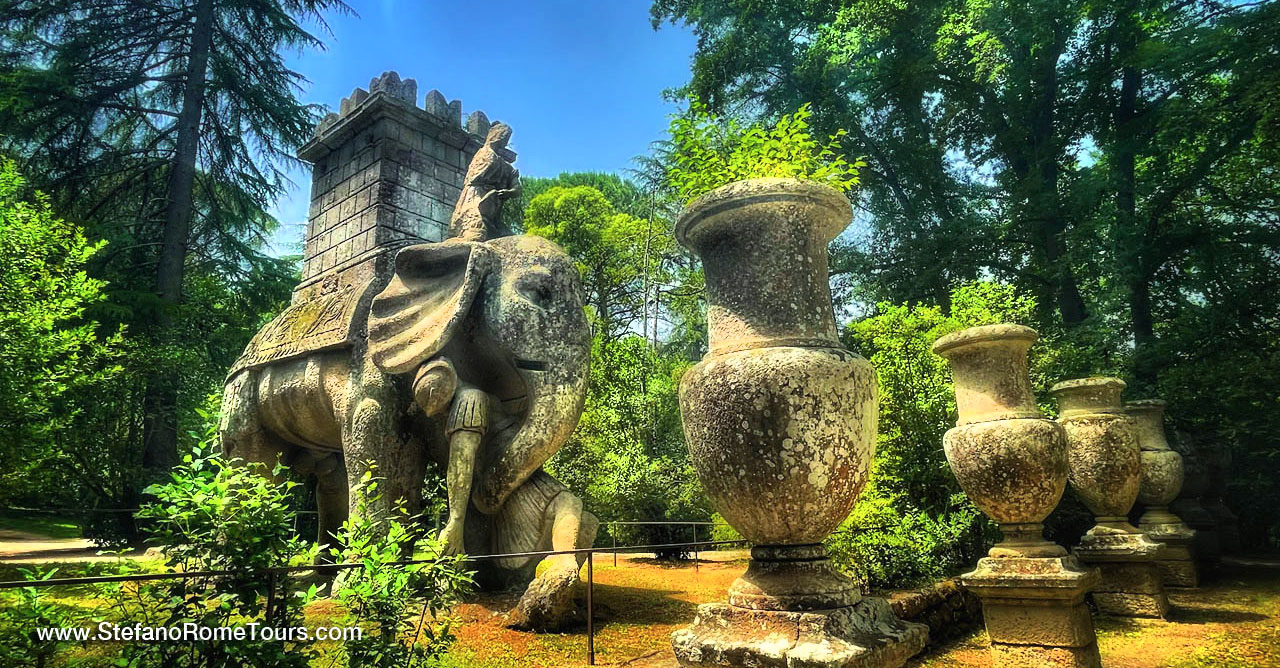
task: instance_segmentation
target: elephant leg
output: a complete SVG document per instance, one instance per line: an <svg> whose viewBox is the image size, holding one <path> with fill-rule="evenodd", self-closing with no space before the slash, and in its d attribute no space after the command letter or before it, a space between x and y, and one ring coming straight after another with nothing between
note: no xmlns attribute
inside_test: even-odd
<svg viewBox="0 0 1280 668"><path fill-rule="evenodd" d="M381 479L378 489L381 498L368 504L370 511L386 517L401 501L411 515L421 512L421 489L425 471L425 454L420 447L414 447L400 430L403 419L401 403L395 395L396 388L389 378L374 370L366 369L365 377L373 376L372 381L357 385L363 393L355 403L344 426L343 445L345 454L347 478L353 491L370 467L374 467L374 475ZM353 515L359 512L359 499L353 494L349 500L349 507Z"/></svg>
<svg viewBox="0 0 1280 668"><path fill-rule="evenodd" d="M330 561L330 556L325 546L334 547L338 545L336 538L343 524L348 518L349 506L348 481L344 464L340 456L334 454L317 463L316 472L316 492L318 519L317 543L323 547L317 558L317 562Z"/></svg>

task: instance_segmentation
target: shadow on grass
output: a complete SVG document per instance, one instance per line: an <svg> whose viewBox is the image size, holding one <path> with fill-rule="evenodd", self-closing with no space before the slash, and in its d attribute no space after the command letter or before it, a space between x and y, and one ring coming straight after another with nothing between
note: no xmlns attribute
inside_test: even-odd
<svg viewBox="0 0 1280 668"><path fill-rule="evenodd" d="M1241 623L1258 622L1270 619L1267 615L1251 612L1196 606L1179 605L1172 609L1168 617L1168 621L1176 623L1190 623L1194 624L1217 623Z"/></svg>

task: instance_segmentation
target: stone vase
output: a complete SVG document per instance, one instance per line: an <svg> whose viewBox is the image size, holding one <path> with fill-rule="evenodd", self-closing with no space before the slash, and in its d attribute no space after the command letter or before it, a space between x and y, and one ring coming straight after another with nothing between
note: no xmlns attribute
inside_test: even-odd
<svg viewBox="0 0 1280 668"><path fill-rule="evenodd" d="M1164 546L1163 555L1156 560L1165 586L1192 587L1198 586L1199 578L1192 550L1196 532L1170 511L1170 506L1182 490L1185 478L1184 457L1169 446L1164 426L1165 402L1161 400L1144 400L1125 403L1126 412L1134 419L1138 429L1142 476L1138 499L1145 507L1138 527L1151 538Z"/></svg>
<svg viewBox="0 0 1280 668"><path fill-rule="evenodd" d="M1137 423L1126 413L1122 398L1125 382L1113 377L1091 377L1061 382L1050 388L1059 405L1059 420L1067 434L1070 453L1070 486L1095 516L1096 524L1082 538L1074 552L1083 562L1100 567L1102 582L1092 595L1101 611L1123 616L1164 617L1169 607L1156 562L1162 548L1130 523L1127 516L1138 496L1142 477Z"/></svg>
<svg viewBox="0 0 1280 668"><path fill-rule="evenodd" d="M945 433L944 446L948 462L962 488L979 509L999 523L1004 537L972 571L961 576L962 585L981 599L993 662L997 668L1096 667L1101 664L1094 631L1084 595L1100 581L1097 569L1085 569L1061 547L1044 539L1042 522L1057 505L1067 484L1069 462L1065 433L1060 425L1044 418L1035 403L1028 374L1027 353L1038 334L1024 326L1003 324L970 328L938 339L932 351L948 360L953 373L958 412L958 425Z"/></svg>
<svg viewBox="0 0 1280 668"><path fill-rule="evenodd" d="M979 509L998 523L1005 538L990 550L990 556L1054 557L1066 555L1065 549L1044 539L1042 521L1053 511L1065 490L1068 474L1068 453L1065 433L1060 425L1044 418L1035 403L1028 374L1027 352L1037 337L1035 330L1017 325L1002 324L971 328L938 339L932 350L949 361L953 373L958 412L958 425L947 432L943 440L947 461L964 491Z"/></svg>
<svg viewBox="0 0 1280 668"><path fill-rule="evenodd" d="M865 359L844 349L837 339L828 281L827 245L851 220L851 205L839 191L817 183L786 179L757 179L728 184L697 199L682 214L674 231L678 242L701 257L707 284L709 353L682 377L679 394L684 431L694 466L715 510L753 545L748 571L730 586L728 605L701 606L694 625L673 635L677 657L684 666L740 665L769 656L807 657L825 642L829 661L808 666L844 665L869 651L856 633L883 639L883 661L871 665L898 665L924 646L925 627L897 621L882 599L861 599L857 584L832 566L822 542L847 516L866 483L873 452L879 406L875 372Z"/></svg>

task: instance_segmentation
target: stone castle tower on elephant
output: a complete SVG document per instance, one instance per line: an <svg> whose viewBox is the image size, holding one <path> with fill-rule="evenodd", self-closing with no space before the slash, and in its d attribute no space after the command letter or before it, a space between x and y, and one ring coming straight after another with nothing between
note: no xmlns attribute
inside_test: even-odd
<svg viewBox="0 0 1280 668"><path fill-rule="evenodd" d="M423 479L430 461L449 469L451 497L450 548L475 555L575 549L592 544L598 524L574 495L541 468L576 428L586 391L590 339L577 268L555 243L531 236L500 236L500 200L520 192L506 125L489 123L479 111L461 123L460 106L431 91L425 109L416 107L416 84L388 72L343 101L341 114L328 116L299 155L315 165L303 277L290 306L257 334L227 378L221 434L228 455L273 467L278 458L298 474L315 478L321 542L327 542L355 505L348 491L375 464L385 504L402 499L411 511L420 510ZM474 561L480 585L491 589L529 586L512 616L514 625L536 628L557 627L571 616L580 560L562 554L536 579L537 557Z"/></svg>

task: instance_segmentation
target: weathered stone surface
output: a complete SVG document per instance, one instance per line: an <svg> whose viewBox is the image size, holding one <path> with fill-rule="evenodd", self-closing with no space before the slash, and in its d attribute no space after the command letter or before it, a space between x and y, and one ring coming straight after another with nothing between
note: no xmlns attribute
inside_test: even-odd
<svg viewBox="0 0 1280 668"><path fill-rule="evenodd" d="M507 626L520 630L555 630L577 621L577 610L575 606L575 593L580 588L579 561L570 555L559 555L541 577L536 578L530 585L515 607L508 614Z"/></svg>
<svg viewBox="0 0 1280 668"><path fill-rule="evenodd" d="M961 576L961 583L981 600L994 663L996 667L1057 665L1064 660L1085 662L1060 664L1097 667L1096 638L1085 596L1100 580L1098 569L1083 567L1073 555L1053 558L1031 558L1009 557L981 559L976 570Z"/></svg>
<svg viewBox="0 0 1280 668"><path fill-rule="evenodd" d="M686 668L754 666L780 666L800 668L889 668L900 666L925 646L928 635L925 625L904 622L895 617L888 603L882 599L868 597L853 606L810 612L769 611L749 610L723 604L700 604L694 624L673 634L673 646L680 665Z"/></svg>
<svg viewBox="0 0 1280 668"><path fill-rule="evenodd" d="M1085 563L1098 566L1102 579L1094 590L1093 597L1100 611L1119 616L1142 617L1164 617L1170 606L1162 582L1162 576L1157 563L1164 554L1163 546L1140 533L1130 534L1086 535L1074 552Z"/></svg>
<svg viewBox="0 0 1280 668"><path fill-rule="evenodd" d="M968 496L986 514L998 522L1005 538L991 550L991 556L1050 557L1066 554L1062 548L1044 540L1040 523L1055 508L1065 489L1068 472L1068 452L1063 428L1041 416L1031 392L1026 353L1038 335L1032 329L1016 325L1000 324L966 329L940 338L933 346L933 352L948 359L954 374L959 417L958 424L944 435L944 447L949 465Z"/></svg>
<svg viewBox="0 0 1280 668"><path fill-rule="evenodd" d="M829 186L790 179L754 179L724 186L691 202L676 224L675 238L700 256L706 276L710 351L680 382L680 403L686 439L697 473L714 507L739 533L756 544L748 571L729 588L730 605L702 606L693 625L672 636L677 656L684 666L878 666L897 666L924 647L927 627L900 622L882 599L859 599L855 583L831 567L820 543L848 514L866 482L873 453L878 408L875 372L866 360L844 349L836 336L828 278L827 245L852 219L849 200Z"/></svg>
<svg viewBox="0 0 1280 668"><path fill-rule="evenodd" d="M1135 502L1141 482L1140 454L1135 421L1124 413L1120 397L1125 384L1117 378L1085 378L1058 383L1051 390L1061 406L1059 421L1067 433L1070 455L1070 484L1102 525L1127 530L1128 522L1124 517Z"/></svg>
<svg viewBox="0 0 1280 668"><path fill-rule="evenodd" d="M1012 645L993 642L991 646L993 664L999 668L1100 668L1101 660L1096 643L1086 647L1047 647L1024 645Z"/></svg>
<svg viewBox="0 0 1280 668"><path fill-rule="evenodd" d="M851 221L848 199L828 186L787 179L759 179L730 184L693 201L679 219L676 237L702 257L708 291L709 354L681 378L680 401L685 434L695 468L715 509L746 538L761 546L801 546L819 543L846 517L865 484L873 451L877 413L877 384L870 363L843 348L836 337L827 276L827 243ZM806 565L807 559L779 554L775 564L755 564L734 588L736 601L762 607L817 607L848 599L854 583L830 570ZM807 604L803 600L806 589L813 597ZM808 585L795 585L787 580L808 581Z"/></svg>
<svg viewBox="0 0 1280 668"><path fill-rule="evenodd" d="M289 310L257 336L228 378L220 432L228 454L272 467L279 455L300 475L316 477L321 542L325 543L358 502L347 492L373 464L381 478L382 510L403 499L410 513L420 511L423 476L429 459L449 469L451 521L445 532L450 550L481 554L575 549L592 544L598 524L577 498L540 468L575 428L585 396L590 339L577 268L567 254L546 239L525 236L423 243L443 239L453 205L439 199L459 196L465 156L480 148L479 140L415 107L416 84L388 72L343 102L341 117L325 124L299 155L315 164L304 276ZM532 585L519 607L528 626L552 627L569 613L577 575L573 558ZM477 580L490 587L525 586L535 579L536 557L479 562ZM503 145L489 148L504 161L515 158Z"/></svg>

